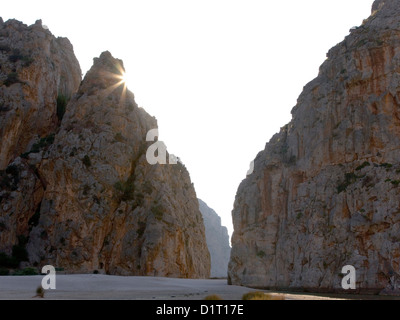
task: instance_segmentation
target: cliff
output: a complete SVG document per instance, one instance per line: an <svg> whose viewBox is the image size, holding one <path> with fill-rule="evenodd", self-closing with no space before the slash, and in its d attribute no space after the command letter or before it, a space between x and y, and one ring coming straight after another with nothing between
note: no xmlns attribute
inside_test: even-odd
<svg viewBox="0 0 400 320"><path fill-rule="evenodd" d="M146 150L155 142L147 142L146 136L150 130L158 128L157 121L136 104L134 97L121 80L124 72L123 61L114 58L109 52L102 53L82 81L73 86L66 79L74 78L75 69L80 70L79 65L70 67L67 61L76 61L70 45L69 57L64 57L64 49L58 47L50 48L51 56L47 56L47 50L39 50L29 68L31 74L42 75L31 85L39 101L47 100L47 90L53 89L49 115L33 107L26 96L10 92L9 96L26 106L30 117L19 123L18 116L10 116L18 106L10 102L10 110L5 110L4 129L1 133L1 141L8 140L10 148L1 148L1 154L8 155L4 158L5 170L0 172L0 251L6 266L15 264L38 267L49 264L71 273L87 273L98 272L116 275L160 276L186 278L208 278L210 273L210 256L206 245L204 225L194 188L188 172L182 163L174 165L150 165L146 158ZM0 90L26 90L24 66L17 77L22 81L8 86L4 82ZM17 143L17 126L23 135L35 130L36 140L25 146ZM35 64L43 60L52 66L56 74L50 79L46 78L47 73ZM26 27L28 39L34 37L36 26ZM21 52L27 52L27 44L22 40ZM45 36L52 37L49 31L43 30ZM13 37L23 37L22 30L20 35L13 33ZM57 67L58 61L59 56L62 67ZM69 43L64 39L63 44Z"/></svg>
<svg viewBox="0 0 400 320"><path fill-rule="evenodd" d="M56 131L59 121L57 114L57 98L64 97L70 97L77 91L81 81L81 70L78 62L74 54L72 44L65 38L56 38L47 30L43 28L40 19L33 26L27 26L17 20L10 20L4 23L0 23L0 87L0 170L4 170L16 157L29 150L39 137L47 136Z"/></svg>
<svg viewBox="0 0 400 320"><path fill-rule="evenodd" d="M199 207L203 217L205 228L207 245L210 253L211 259L211 277L218 278L227 278L228 265L230 257L230 253L231 249L230 245L230 241L227 228L222 225L220 216L203 201L199 199Z"/></svg>
<svg viewBox="0 0 400 320"><path fill-rule="evenodd" d="M292 121L273 137L264 150L256 156L254 172L239 186L233 212L234 229L232 253L229 268L229 281L233 284L265 288L294 289L316 291L341 291L342 267L351 264L357 269L357 292L386 293L399 293L400 245L400 80L400 8L398 0L387 0L374 2L372 15L359 27L352 30L345 40L330 50L317 78L306 85L292 112Z"/></svg>

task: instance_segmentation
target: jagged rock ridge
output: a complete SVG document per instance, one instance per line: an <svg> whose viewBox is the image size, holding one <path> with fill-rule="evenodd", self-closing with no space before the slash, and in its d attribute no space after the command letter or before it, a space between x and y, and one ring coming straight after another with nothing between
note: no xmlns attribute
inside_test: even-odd
<svg viewBox="0 0 400 320"><path fill-rule="evenodd" d="M342 271L344 265L353 265L357 272L357 292L386 293L399 293L400 277L400 93L400 8L398 0L375 1L373 7L373 13L360 27L353 29L343 42L330 50L317 78L306 85L292 112L294 118L266 146L265 150L256 157L254 173L242 182L238 190L233 212L234 230L232 242L233 246L229 268L229 283L257 287L295 289L317 291L341 291Z"/></svg>
<svg viewBox="0 0 400 320"><path fill-rule="evenodd" d="M229 236L227 228L222 225L220 216L203 201L199 198L199 207L203 217L204 221L206 236L207 245L210 253L211 259L211 277L218 278L226 278L231 249Z"/></svg>
<svg viewBox="0 0 400 320"><path fill-rule="evenodd" d="M61 86L62 99L58 99L65 111L52 128L49 136L41 132L40 123L36 123L36 134L41 138L31 148L23 149L25 153L12 159L1 173L0 206L0 252L21 260L26 265L40 266L49 264L73 273L101 272L119 275L137 275L194 278L207 278L210 272L210 258L206 244L204 226L195 191L187 170L181 163L174 165L149 165L146 159L146 150L152 144L146 141L147 131L157 128L157 121L135 103L134 96L121 82L121 76L124 71L123 63L105 51L99 58L94 59L94 64L80 85L68 92L66 85ZM6 112L7 125L13 129L13 120ZM38 86L46 87L46 79L40 79ZM13 137L13 133L3 131L1 136ZM34 125L27 120L24 125L29 127ZM50 64L55 63L51 57L46 57ZM57 101L57 91L52 99ZM26 87L25 82L17 86ZM56 107L52 116L57 115ZM2 90L8 86L3 83ZM35 115L35 108L30 112Z"/></svg>

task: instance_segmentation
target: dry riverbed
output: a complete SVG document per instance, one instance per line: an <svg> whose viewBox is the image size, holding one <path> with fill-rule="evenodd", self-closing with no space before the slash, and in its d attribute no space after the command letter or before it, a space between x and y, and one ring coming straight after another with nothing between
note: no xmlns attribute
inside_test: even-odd
<svg viewBox="0 0 400 320"><path fill-rule="evenodd" d="M202 280L138 277L124 277L100 275L57 275L56 280L56 290L47 290L44 299L55 300L202 300L207 296L216 294L225 300L241 300L243 295L250 292L258 291L250 288L235 286L228 286L226 280ZM0 277L0 300L24 300L35 299L36 290L41 284L43 276L28 276L16 277L9 276L5 277ZM318 296L297 294L285 294L286 300L324 300L332 298Z"/></svg>

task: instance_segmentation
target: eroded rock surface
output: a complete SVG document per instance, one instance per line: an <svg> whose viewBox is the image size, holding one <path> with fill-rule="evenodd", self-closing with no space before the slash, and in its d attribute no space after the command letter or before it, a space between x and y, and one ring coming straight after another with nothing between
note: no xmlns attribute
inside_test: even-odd
<svg viewBox="0 0 400 320"><path fill-rule="evenodd" d="M68 39L54 37L51 32L43 28L40 19L33 25L27 26L17 20L10 20L4 23L0 23L0 148L0 170L4 170L17 156L29 151L33 144L42 138L54 133L58 126L59 120L57 116L57 98L68 99L77 91L81 81L81 70L78 62L74 54L72 46Z"/></svg>
<svg viewBox="0 0 400 320"><path fill-rule="evenodd" d="M156 119L137 106L134 97L121 80L124 69L122 61L114 58L109 52L103 52L81 82L74 72L81 70L71 62L76 60L68 55L68 49L73 56L72 47L66 39L53 39L49 31L42 28L40 22L29 28L14 20L0 26L5 38L0 38L0 43L10 43L10 33L4 33L7 28L17 27L28 34L21 39L20 52L32 54L33 60L28 67L22 65L24 58L17 59L19 82L9 86L3 81L1 99L8 97L10 108L2 119L1 135L4 170L0 171L0 266L14 265L15 259L20 265L40 267L49 264L70 273L88 273L97 272L118 275L162 276L182 278L208 278L210 274L210 257L206 242L203 219L199 209L196 194L188 172L182 163L174 165L149 165L146 159L146 151L153 142L146 142L147 132L158 127ZM38 45L46 56L33 55L29 39L41 38ZM25 105L29 116L13 115ZM31 136L27 144L24 148L19 134ZM63 107L62 115L57 117L57 103ZM29 89L33 94L29 95L22 92ZM38 99L37 107L31 102ZM43 68L50 66L52 71Z"/></svg>
<svg viewBox="0 0 400 320"><path fill-rule="evenodd" d="M239 187L233 211L234 230L232 254L229 269L230 283L256 287L302 289L314 291L340 291L342 278L341 271L344 265L353 265L357 272L357 290L376 293L399 293L400 251L400 28L400 10L399 1L388 0L374 2L373 13L360 27L353 29L344 41L330 50L317 78L306 85L293 111L293 120L273 137L256 159L254 173L246 178Z"/></svg>

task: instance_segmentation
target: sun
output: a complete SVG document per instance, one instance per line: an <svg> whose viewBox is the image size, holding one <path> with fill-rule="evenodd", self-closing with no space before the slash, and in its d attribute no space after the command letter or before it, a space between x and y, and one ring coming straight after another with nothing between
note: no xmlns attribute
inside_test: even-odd
<svg viewBox="0 0 400 320"><path fill-rule="evenodd" d="M128 78L127 73L123 72L120 77L121 80L123 84L127 86L128 82Z"/></svg>
<svg viewBox="0 0 400 320"><path fill-rule="evenodd" d="M113 72L107 72L106 77L114 79L113 84L114 82L114 84L106 88L104 94L107 95L111 94L113 92L117 89L121 90L120 93L121 94L120 101L121 104L124 104L127 98L128 88L128 77L123 66L117 64L115 67L116 70Z"/></svg>
<svg viewBox="0 0 400 320"><path fill-rule="evenodd" d="M126 72L121 72L121 73L115 76L119 81L117 84L117 86L124 85L125 87L127 86L128 78Z"/></svg>

